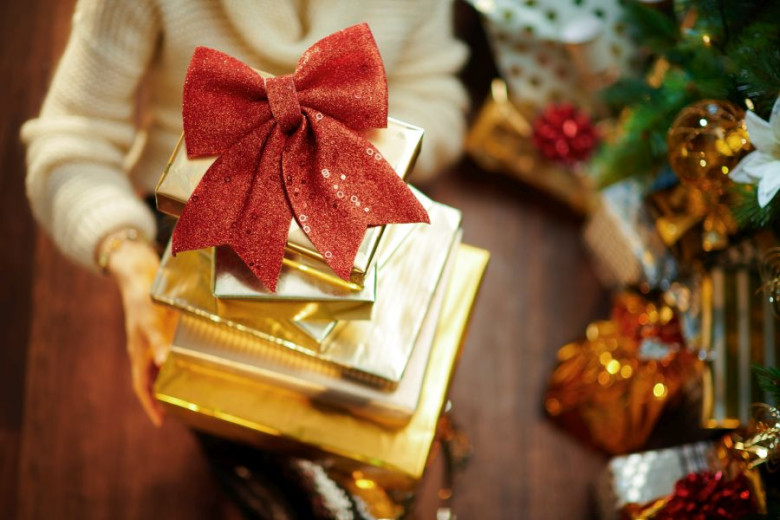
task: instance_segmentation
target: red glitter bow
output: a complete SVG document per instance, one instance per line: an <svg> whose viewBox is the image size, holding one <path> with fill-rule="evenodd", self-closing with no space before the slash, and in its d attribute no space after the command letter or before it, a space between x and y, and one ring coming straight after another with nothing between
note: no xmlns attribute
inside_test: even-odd
<svg viewBox="0 0 780 520"><path fill-rule="evenodd" d="M357 132L361 130L387 127L387 84L382 60L367 24L360 24L321 39L304 53L293 74L264 80L248 66L223 53L203 47L196 48L185 79L183 119L188 157L218 156L186 203L173 235L173 253L228 244L267 288L273 292L280 273L290 222L293 217L336 274L348 280L367 227L393 223L430 222L426 212L402 180L373 145Z"/></svg>

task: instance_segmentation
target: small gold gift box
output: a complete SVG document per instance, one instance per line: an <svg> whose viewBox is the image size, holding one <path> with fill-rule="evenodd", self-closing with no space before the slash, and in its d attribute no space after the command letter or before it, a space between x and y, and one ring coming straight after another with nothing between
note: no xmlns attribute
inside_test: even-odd
<svg viewBox="0 0 780 520"><path fill-rule="evenodd" d="M190 196L216 157L191 159L187 157L183 135L182 135L155 189L157 207L161 212L178 217ZM422 141L423 129L388 117L388 127L383 129L375 129L365 132L365 137L380 150L383 156L402 178L413 169ZM301 265L300 261L295 260L295 254L308 258L310 268L318 271L332 282L338 284L343 281L328 267L323 258L298 225L292 218L287 243L285 265L292 268ZM367 275L385 227L368 228L363 242L358 250L349 282L342 284L347 288L362 286Z"/></svg>
<svg viewBox="0 0 780 520"><path fill-rule="evenodd" d="M158 275L152 287L152 299L209 321L221 323L252 334L269 345L312 357L316 362L338 366L345 375L387 389L395 388L403 375L454 243L459 237L461 215L458 210L433 202L429 210L430 224L413 224L413 231L405 230L406 238L397 245L393 240L383 241L377 267L382 273L377 282L377 293L381 295L373 305L373 320L340 320L323 341L317 342L297 328L290 327L289 312L278 302L219 300L211 292L211 266L214 257L206 250L180 253L175 258L167 252L163 257ZM301 316L307 308L319 305L316 301L299 301ZM399 228L403 225L395 225L388 228ZM385 247L393 253L385 254Z"/></svg>
<svg viewBox="0 0 780 520"><path fill-rule="evenodd" d="M251 316L259 312L299 322L346 320L367 320L371 318L373 306L377 298L378 265L385 264L412 232L425 224L396 224L386 226L375 260L369 268L362 286L344 287L344 281L319 270L312 260L301 255L287 253L275 293L269 292L229 247L217 247L213 263L213 294L217 299L217 306L221 316L242 315ZM435 203L416 189L410 188L425 209L430 212Z"/></svg>
<svg viewBox="0 0 780 520"><path fill-rule="evenodd" d="M339 463L347 470L359 470L383 485L414 484L422 477L436 433L438 421L444 405L473 306L489 256L486 251L463 245L459 249L426 370L419 406L407 425L399 429L391 429L342 411L318 406L302 394L269 385L235 373L218 369L173 351L162 368L156 384L156 395L169 411L194 427L226 437L268 448L293 450L315 458L319 455L337 456Z"/></svg>
<svg viewBox="0 0 780 520"><path fill-rule="evenodd" d="M560 200L579 213L588 214L597 207L596 192L591 180L583 173L576 172L543 159L534 146L532 140L531 109L519 108L510 100L504 80L494 79L492 85L490 96L481 110L466 139L465 146L468 153L481 167L489 171L500 171L520 180Z"/></svg>

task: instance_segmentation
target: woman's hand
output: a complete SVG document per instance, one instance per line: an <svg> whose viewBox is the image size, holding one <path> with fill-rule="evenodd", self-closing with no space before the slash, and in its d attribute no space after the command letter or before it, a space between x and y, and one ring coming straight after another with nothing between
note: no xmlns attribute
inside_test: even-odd
<svg viewBox="0 0 780 520"><path fill-rule="evenodd" d="M124 310L128 353L130 357L133 389L151 421L157 426L161 426L163 418L163 409L154 396L154 384L159 368L165 360L172 340L178 314L173 311L153 303L149 294L159 263L159 257L151 245L143 241L125 240L111 252L106 268L117 283L121 294Z"/></svg>

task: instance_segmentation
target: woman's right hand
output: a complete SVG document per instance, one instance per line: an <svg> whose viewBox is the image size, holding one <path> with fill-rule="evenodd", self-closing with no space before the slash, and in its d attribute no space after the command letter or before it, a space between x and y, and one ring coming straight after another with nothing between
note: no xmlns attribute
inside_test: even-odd
<svg viewBox="0 0 780 520"><path fill-rule="evenodd" d="M106 268L117 283L121 294L124 311L128 354L130 359L133 389L150 420L157 426L161 426L163 418L163 409L154 396L154 384L159 368L166 359L178 316L176 312L153 303L150 297L150 290L160 262L157 253L148 242L124 239L111 253Z"/></svg>

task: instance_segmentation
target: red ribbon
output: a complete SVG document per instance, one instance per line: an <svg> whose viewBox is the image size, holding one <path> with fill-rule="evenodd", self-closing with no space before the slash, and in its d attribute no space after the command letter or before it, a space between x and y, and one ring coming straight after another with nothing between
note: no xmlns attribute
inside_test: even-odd
<svg viewBox="0 0 780 520"><path fill-rule="evenodd" d="M294 74L265 80L242 62L213 49L196 48L185 79L183 118L188 157L219 156L203 177L184 208L173 235L173 253L222 245L229 245L268 289L274 291L280 271L291 218L295 219L328 264L341 278L348 279L367 227L393 223L429 222L427 213L403 181L372 144L357 131L387 126L387 83L379 51L366 23L342 30L317 42L302 55Z"/></svg>

